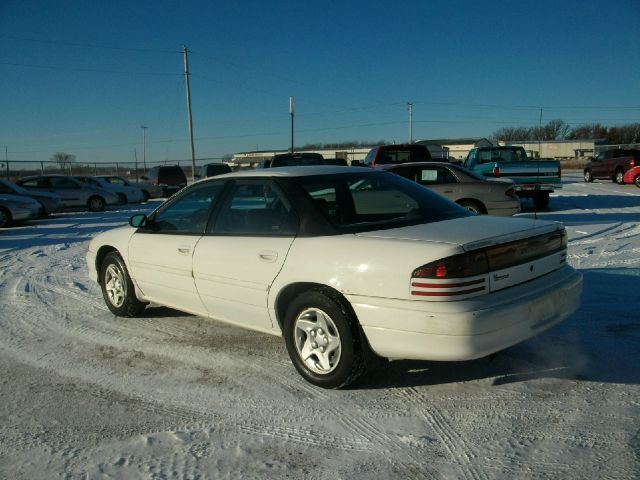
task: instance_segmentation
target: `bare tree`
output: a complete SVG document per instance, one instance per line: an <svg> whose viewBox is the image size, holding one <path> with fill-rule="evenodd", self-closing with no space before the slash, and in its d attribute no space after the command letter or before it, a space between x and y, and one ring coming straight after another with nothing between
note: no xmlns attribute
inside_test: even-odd
<svg viewBox="0 0 640 480"><path fill-rule="evenodd" d="M76 159L75 155L70 154L63 152L58 152L53 154L50 160L57 163L61 169L66 169L70 164L74 163Z"/></svg>

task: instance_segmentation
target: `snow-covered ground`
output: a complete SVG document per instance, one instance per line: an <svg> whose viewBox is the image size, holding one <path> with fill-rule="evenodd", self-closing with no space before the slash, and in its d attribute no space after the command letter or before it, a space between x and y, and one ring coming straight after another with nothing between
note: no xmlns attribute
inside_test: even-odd
<svg viewBox="0 0 640 480"><path fill-rule="evenodd" d="M402 362L384 363L349 390L327 391L310 386L294 371L280 338L248 331L160 307L148 308L141 319L114 318L104 305L98 286L87 277L84 255L88 240L96 233L124 223L133 211L149 211L153 204L102 213L67 213L0 232L0 479L161 478L459 479L530 478L567 479L640 479L640 189L603 182L585 185L576 173L568 173L565 188L551 199L550 209L538 216L566 223L570 239L569 262L584 273L583 306L571 318L546 333L488 359L464 363ZM524 216L535 215L526 202Z"/></svg>

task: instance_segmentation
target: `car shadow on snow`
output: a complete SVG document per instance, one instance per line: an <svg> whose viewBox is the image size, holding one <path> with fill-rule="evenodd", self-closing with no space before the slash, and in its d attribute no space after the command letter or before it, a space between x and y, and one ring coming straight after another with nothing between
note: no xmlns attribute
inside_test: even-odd
<svg viewBox="0 0 640 480"><path fill-rule="evenodd" d="M582 270L584 277L584 287L581 306L576 313L550 330L542 334L487 358L463 362L396 361L390 362L380 361L351 388L356 389L377 389L440 385L486 379L494 386L546 379L553 379L622 384L640 384L640 317L640 299L635 293L640 282L640 268Z"/></svg>

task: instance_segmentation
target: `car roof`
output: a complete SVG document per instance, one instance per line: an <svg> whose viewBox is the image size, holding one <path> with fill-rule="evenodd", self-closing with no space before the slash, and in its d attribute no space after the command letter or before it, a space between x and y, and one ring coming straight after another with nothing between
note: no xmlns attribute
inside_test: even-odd
<svg viewBox="0 0 640 480"><path fill-rule="evenodd" d="M228 178L250 177L254 178L275 177L301 177L317 175L327 175L363 172L375 172L375 170L367 167L334 166L332 165L315 165L313 166L277 167L265 169L259 169L243 170L225 174L214 177L210 177L211 180L217 179Z"/></svg>

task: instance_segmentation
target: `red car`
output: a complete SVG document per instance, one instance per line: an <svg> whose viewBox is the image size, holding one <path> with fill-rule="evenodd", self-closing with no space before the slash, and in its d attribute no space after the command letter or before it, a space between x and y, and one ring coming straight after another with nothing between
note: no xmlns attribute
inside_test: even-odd
<svg viewBox="0 0 640 480"><path fill-rule="evenodd" d="M624 183L634 183L639 189L640 187L640 165L638 165L626 171L624 175Z"/></svg>
<svg viewBox="0 0 640 480"><path fill-rule="evenodd" d="M610 179L619 184L626 183L625 179L625 174L628 170L632 169L640 164L640 150L636 149L612 149L601 152L586 165L584 169L584 178L585 182L591 182L595 179Z"/></svg>

